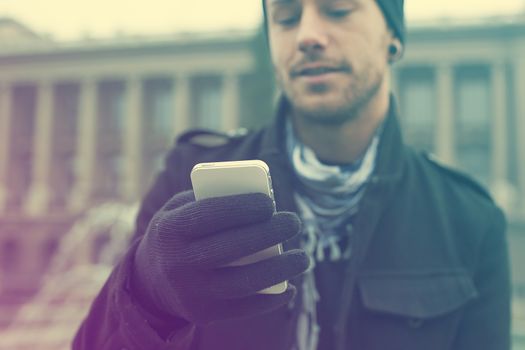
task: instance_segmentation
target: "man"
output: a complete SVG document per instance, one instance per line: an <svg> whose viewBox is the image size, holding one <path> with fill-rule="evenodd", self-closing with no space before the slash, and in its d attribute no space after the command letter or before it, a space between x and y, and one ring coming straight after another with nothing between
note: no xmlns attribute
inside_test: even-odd
<svg viewBox="0 0 525 350"><path fill-rule="evenodd" d="M402 0L265 0L264 7L271 55L282 96L275 123L264 130L227 139L221 145L208 147L190 133L183 136L167 158L167 165L144 200L137 222L136 240L101 291L74 342L74 349L250 349L292 350L359 349L363 350L410 349L440 350L509 349L509 279L504 218L485 191L467 177L439 165L402 144L394 101L390 95L389 66L402 55L405 35ZM271 200L263 195L252 194L195 201L188 175L194 164L201 162L260 158L270 165L278 211L274 215ZM286 253L258 263L239 267L227 267L230 262L283 241ZM290 280L288 291L277 295L264 295L256 292L285 280Z"/></svg>

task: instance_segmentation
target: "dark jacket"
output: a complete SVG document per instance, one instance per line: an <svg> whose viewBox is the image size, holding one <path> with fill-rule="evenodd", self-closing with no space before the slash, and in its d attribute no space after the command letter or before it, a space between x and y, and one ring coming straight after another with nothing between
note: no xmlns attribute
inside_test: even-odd
<svg viewBox="0 0 525 350"><path fill-rule="evenodd" d="M323 325L322 334L331 344L320 350L345 349L374 350L506 350L510 348L510 288L504 217L485 191L468 177L440 165L426 156L403 144L394 106L384 125L375 171L369 183L354 225L353 256L332 281L320 286L321 290L337 288L340 299L336 301L332 326ZM130 292L129 281L135 242L124 259L115 269L95 301L74 342L74 349L116 349L289 350L295 336L297 308L284 307L274 312L247 319L218 322L206 327L158 320L140 307ZM166 167L144 199L137 221L136 242L140 239L154 213L174 194L191 188L189 173L195 163L211 161L261 159L268 163L271 170L278 210L296 211L293 196L294 176L282 143L284 139L284 104L274 125L260 131L232 137L194 133L184 135L167 158ZM298 242L287 242L285 249L297 246ZM170 334L159 330L168 328L177 331ZM291 281L300 287L300 281Z"/></svg>

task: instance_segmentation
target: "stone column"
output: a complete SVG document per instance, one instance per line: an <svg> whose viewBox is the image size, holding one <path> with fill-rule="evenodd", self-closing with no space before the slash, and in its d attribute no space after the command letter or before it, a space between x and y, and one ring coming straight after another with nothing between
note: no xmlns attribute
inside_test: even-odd
<svg viewBox="0 0 525 350"><path fill-rule="evenodd" d="M222 111L221 115L222 119L221 126L222 124L222 129L226 131L238 128L240 121L239 109L240 97L239 80L238 76L232 72L228 72L223 76L222 93Z"/></svg>
<svg viewBox="0 0 525 350"><path fill-rule="evenodd" d="M515 138L517 142L517 159L516 159L518 171L518 178L519 196L521 199L521 211L524 216L525 214L525 138L523 134L525 130L525 99L522 97L525 96L525 62L522 55L525 54L525 46L519 54L514 57L519 58L514 61L515 68L514 83L515 81L516 121L516 127L514 131L516 134Z"/></svg>
<svg viewBox="0 0 525 350"><path fill-rule="evenodd" d="M77 212L85 209L89 204L93 186L95 172L96 154L97 148L96 143L98 119L97 110L98 96L97 81L93 79L88 78L81 82L81 88L80 90L78 124L77 153L75 161L75 183L70 197L68 201L68 208L73 212Z"/></svg>
<svg viewBox="0 0 525 350"><path fill-rule="evenodd" d="M175 108L173 109L174 113L174 119L173 123L174 129L174 134L177 135L183 132L187 129L191 127L192 123L191 121L190 100L191 95L190 92L190 79L187 75L183 74L177 74L174 79L173 87L174 95L174 100Z"/></svg>
<svg viewBox="0 0 525 350"><path fill-rule="evenodd" d="M142 137L141 133L142 129L143 105L142 82L139 77L133 77L128 80L127 87L125 129L123 135L123 147L124 165L123 178L120 179L121 189L120 187L121 198L131 201L138 199L140 192L141 166L141 153Z"/></svg>
<svg viewBox="0 0 525 350"><path fill-rule="evenodd" d="M33 153L32 183L25 204L25 211L30 215L40 215L45 213L47 209L52 191L50 187L50 172L52 164L53 132L54 113L53 108L53 84L49 81L41 81L38 86L35 128L34 130Z"/></svg>
<svg viewBox="0 0 525 350"><path fill-rule="evenodd" d="M11 85L4 83L0 83L0 212L4 211L8 196L7 179L10 149L10 124L12 103L11 90Z"/></svg>
<svg viewBox="0 0 525 350"><path fill-rule="evenodd" d="M450 65L446 64L438 67L437 70L437 106L438 110L437 115L438 119L437 120L436 151L438 158L446 164L450 165L454 165L455 160L454 141L454 90L453 67Z"/></svg>
<svg viewBox="0 0 525 350"><path fill-rule="evenodd" d="M492 156L492 180L497 182L502 181L507 181L507 171L508 167L507 150L507 109L506 100L507 96L505 67L505 63L497 63L492 66L492 91L493 99L492 103L493 107L492 116L492 147L493 151Z"/></svg>

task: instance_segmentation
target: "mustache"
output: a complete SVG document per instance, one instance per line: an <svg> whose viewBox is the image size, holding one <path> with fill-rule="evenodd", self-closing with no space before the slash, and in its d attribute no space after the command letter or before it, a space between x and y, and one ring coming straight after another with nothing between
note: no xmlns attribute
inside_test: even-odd
<svg viewBox="0 0 525 350"><path fill-rule="evenodd" d="M302 75L305 71L314 67L320 67L325 68L336 71L340 71L348 73L352 73L352 67L347 62L343 61L337 61L332 59L320 58L305 58L292 65L290 72L290 77L296 77Z"/></svg>

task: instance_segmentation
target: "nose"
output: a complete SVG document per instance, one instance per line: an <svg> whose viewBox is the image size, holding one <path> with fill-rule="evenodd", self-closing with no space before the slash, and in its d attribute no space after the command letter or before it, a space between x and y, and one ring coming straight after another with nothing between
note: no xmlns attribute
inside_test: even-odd
<svg viewBox="0 0 525 350"><path fill-rule="evenodd" d="M301 16L297 38L298 49L306 54L312 54L325 49L328 43L328 39L324 22L319 10L313 6L305 6Z"/></svg>

